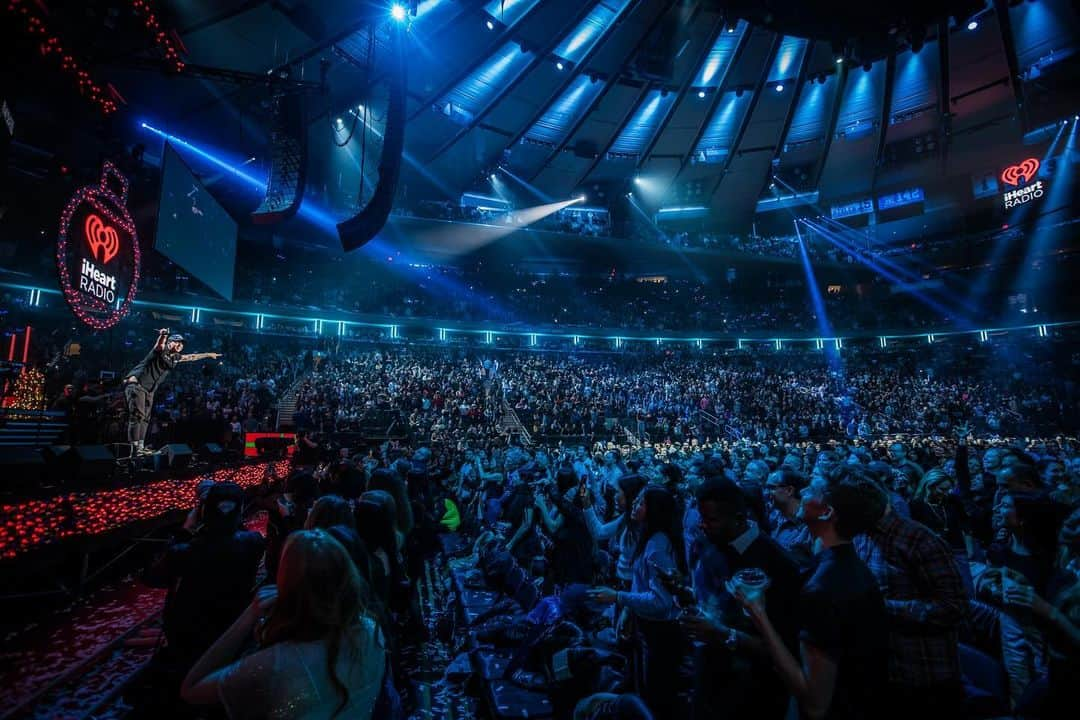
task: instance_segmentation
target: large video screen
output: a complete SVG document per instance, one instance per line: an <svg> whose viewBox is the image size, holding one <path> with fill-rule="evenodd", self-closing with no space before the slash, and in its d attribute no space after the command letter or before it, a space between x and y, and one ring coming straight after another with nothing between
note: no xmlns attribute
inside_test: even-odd
<svg viewBox="0 0 1080 720"><path fill-rule="evenodd" d="M237 224L213 197L183 161L170 144L166 143L162 163L162 180L155 245L156 249L228 301L232 301L238 228Z"/></svg>

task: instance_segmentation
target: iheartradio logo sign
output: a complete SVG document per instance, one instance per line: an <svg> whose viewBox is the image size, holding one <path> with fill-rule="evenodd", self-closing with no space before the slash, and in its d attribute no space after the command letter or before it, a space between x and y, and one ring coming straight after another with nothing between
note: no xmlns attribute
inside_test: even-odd
<svg viewBox="0 0 1080 720"><path fill-rule="evenodd" d="M127 207L129 180L109 161L104 161L98 183L78 188L61 213L56 248L58 279L66 300L74 315L87 326L99 330L112 328L128 313L137 291L140 269L140 249L133 219Z"/></svg>
<svg viewBox="0 0 1080 720"><path fill-rule="evenodd" d="M98 215L90 213L87 217L84 224L84 229L87 242L93 257L103 264L107 264L115 257L119 250L120 242L116 228L106 224Z"/></svg>
<svg viewBox="0 0 1080 720"><path fill-rule="evenodd" d="M1035 176L1040 166L1039 160L1035 158L1029 158L1017 164L1004 169L1001 175L1001 179L1005 184L1016 187L1022 184L1030 182Z"/></svg>

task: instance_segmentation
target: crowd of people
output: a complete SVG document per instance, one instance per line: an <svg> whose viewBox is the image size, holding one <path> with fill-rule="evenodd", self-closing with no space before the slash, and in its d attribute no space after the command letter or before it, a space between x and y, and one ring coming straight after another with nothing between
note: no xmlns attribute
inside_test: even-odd
<svg viewBox="0 0 1080 720"><path fill-rule="evenodd" d="M299 391L295 418L298 426L320 432L354 431L366 415L389 412L411 431L425 438L489 436L504 418L503 404L512 409L532 437L591 442L610 439L627 431L641 442L703 442L709 439L804 442L843 438L868 441L899 434L918 436L941 435L963 421L982 437L1043 435L1076 428L1075 387L1058 373L1073 360L1049 346L1040 350L1007 343L990 345L976 343L937 348L929 359L923 351L851 351L842 356L834 353L733 353L721 355L674 351L639 354L494 353L436 348L383 348L341 354L305 380Z"/></svg>
<svg viewBox="0 0 1080 720"><path fill-rule="evenodd" d="M544 676L559 717L705 717L911 718L919 713L950 717L1057 717L1080 665L1080 453L1076 348L1067 336L1039 341L953 342L913 348L770 352L653 348L619 352L514 351L384 342L352 346L204 329L191 346L221 353L220 362L177 369L157 396L157 435L197 443L197 434L266 428L283 393L293 392L297 435L292 475L251 495L227 482L202 486L196 507L143 580L167 588L163 648L129 701L156 716L198 716L200 706L220 706L229 717L352 717L396 720L419 702L406 679L418 669L409 648L433 642L432 611L416 590L433 563L445 562L510 597L489 626L458 628L482 646L510 649ZM71 387L110 355L100 335L71 358L59 349L54 382ZM543 661L570 650L572 682ZM243 528L254 509L268 516L264 535ZM137 334L122 341L124 355L142 356ZM513 574L514 590L495 582Z"/></svg>
<svg viewBox="0 0 1080 720"><path fill-rule="evenodd" d="M170 442L217 443L240 450L244 433L276 429L278 404L291 388L295 398L294 424L318 432L363 432L379 425L424 438L490 437L511 407L528 435L570 442L618 439L628 434L642 442L746 438L756 441L808 442L841 438L871 440L897 434L924 436L940 434L957 422L967 422L981 436L1037 436L1077 427L1068 342L960 341L936 344L928 356L923 344L906 347L771 351L654 346L603 352L501 350L439 343L395 343L379 339L292 338L231 331L227 328L193 330L195 347L221 354L219 359L179 371L155 397L147 443L155 448ZM60 344L66 335L41 330L39 340L56 340L40 364L46 368L46 407L63 412L70 425L69 440L83 444L123 440L122 373L145 355L147 339L134 331L110 350L113 340L88 334L77 343Z"/></svg>
<svg viewBox="0 0 1080 720"><path fill-rule="evenodd" d="M742 235L683 230L661 234L663 240L668 244L680 247L712 249L736 253L743 253L756 256L798 259L802 257L801 245L806 249L807 255L813 262L832 263L853 263L855 259L852 255L825 241L809 236L803 238L794 234L770 236L748 234Z"/></svg>
<svg viewBox="0 0 1080 720"><path fill-rule="evenodd" d="M296 454L297 467L278 492L253 500L270 515L266 538L240 528L244 495L227 483L210 487L146 581L170 587L159 689L170 688L191 705L221 705L230 717L395 717L402 677L411 671L402 646L431 639L420 620L415 580L440 549L439 536L458 536L462 567L510 566L522 575L509 620L549 652L589 649L570 665L573 675L598 658L620 672L575 679L576 718L787 717L791 706L806 718L1061 717L1080 669L1080 449L1074 438L1019 441L989 440L972 424L952 422L936 436L808 441L784 438L659 442L637 447L605 442L575 446L539 441L524 447L494 433L469 433L488 424L472 408L529 395L543 366L457 362L429 368L417 359L370 356L342 363L358 397L374 393L383 402L407 395L420 401L417 412L438 416L436 395L461 419L430 439L361 446L334 444L332 434L313 435ZM305 390L305 397L343 417L328 373ZM472 629L481 644L509 642L505 626ZM545 687L554 694L569 681L553 670ZM269 578L252 590L263 557Z"/></svg>
<svg viewBox="0 0 1080 720"><path fill-rule="evenodd" d="M435 266L420 268L387 267L385 272L356 274L347 267L333 264L315 269L297 269L285 262L272 273L240 271L236 296L264 305L285 308L320 308L392 318L520 324L558 329L589 328L726 333L781 331L787 333L820 332L823 321L835 332L916 332L928 328L940 330L959 327L974 320L960 303L891 292L887 283L853 283L819 287L821 310L808 300L806 284L786 274L744 277L733 267L722 282L650 276L601 278L525 272L492 273L482 267L467 269ZM1012 306L995 313L985 313L977 321L1007 324L1032 321ZM1052 307L1042 307L1041 318L1049 323L1055 316Z"/></svg>

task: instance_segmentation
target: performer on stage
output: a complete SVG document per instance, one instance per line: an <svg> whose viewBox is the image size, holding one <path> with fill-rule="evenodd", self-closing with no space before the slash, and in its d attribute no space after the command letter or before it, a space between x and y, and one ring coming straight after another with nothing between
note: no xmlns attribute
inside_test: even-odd
<svg viewBox="0 0 1080 720"><path fill-rule="evenodd" d="M148 355L125 375L124 389L128 415L127 433L129 442L133 445L133 452L139 454L152 454L153 450L145 447L145 438L153 405L154 393L168 374L178 363L221 358L221 353L209 353L181 354L185 340L181 334L171 334L168 328L158 330L159 334L154 346Z"/></svg>

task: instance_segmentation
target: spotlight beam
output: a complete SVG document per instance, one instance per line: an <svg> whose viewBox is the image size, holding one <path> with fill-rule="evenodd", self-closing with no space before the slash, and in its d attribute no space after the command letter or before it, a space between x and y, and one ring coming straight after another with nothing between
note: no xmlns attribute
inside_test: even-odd
<svg viewBox="0 0 1080 720"><path fill-rule="evenodd" d="M834 337L832 326L828 319L824 300L821 294L805 243L804 239L799 229L798 220L793 221L799 249L801 262L808 287L808 291L814 308L819 334L824 338ZM842 371L842 362L839 354L833 346L829 348L823 348L829 359L829 364L838 372Z"/></svg>
<svg viewBox="0 0 1080 720"><path fill-rule="evenodd" d="M1040 213L1035 219L1025 256L1016 284L1017 290L1036 285L1034 265L1039 257L1047 255L1052 249L1053 242L1062 234L1054 231L1061 225L1052 218L1063 210L1067 219L1070 206L1069 200L1075 196L1075 182L1074 157L1078 122L1074 120L1064 149L1059 157L1045 197L1042 201L1042 206L1048 209ZM1056 274L1056 266L1048 264L1046 269L1051 274ZM1039 284L1044 286L1049 285L1045 280ZM1048 152L1047 160L1052 159Z"/></svg>
<svg viewBox="0 0 1080 720"><path fill-rule="evenodd" d="M851 255L862 264L894 283L901 285L912 283L912 279L902 277L893 272L888 268L876 262L862 251L844 241L837 233L826 227L805 219L803 223L817 232L824 238L835 246ZM913 297L945 317L956 316L966 325L970 326L970 320L944 305L932 297L919 292L911 292Z"/></svg>
<svg viewBox="0 0 1080 720"><path fill-rule="evenodd" d="M554 198L533 185L503 166L499 166L498 170L504 173L545 203L549 203L556 202Z"/></svg>
<svg viewBox="0 0 1080 720"><path fill-rule="evenodd" d="M177 146L181 147L195 154L220 169L240 179L255 188L265 192L267 183L241 170L235 165L183 139L152 126L145 122L141 122L141 127L146 130Z"/></svg>
<svg viewBox="0 0 1080 720"><path fill-rule="evenodd" d="M905 283L919 282L923 279L921 274L899 265L882 256L871 257L868 253L846 243L848 249L844 250L858 259L860 263L875 271L883 274L887 271L891 271L888 277L892 278L894 282ZM836 246L845 237L856 234L853 229L830 218L822 208L816 204L811 207L819 212L822 222L834 227L834 230L828 231L833 237L825 237ZM952 297L944 300L957 305L969 313L978 314L978 305L969 299ZM794 193L795 189L776 176L775 181ZM812 226L810 221L803 219L808 226ZM947 289L943 289L944 293L952 295ZM824 230L824 226L815 226L820 228L819 232ZM938 303L939 308L946 307ZM970 321L966 318L962 318L966 322Z"/></svg>
<svg viewBox="0 0 1080 720"><path fill-rule="evenodd" d="M483 232L478 232L475 226L461 223L446 223L443 227L416 235L416 241L435 252L448 253L454 256L467 254L523 229L567 207L583 202L583 195L576 198L553 203L514 210L495 216L492 223L485 223Z"/></svg>

